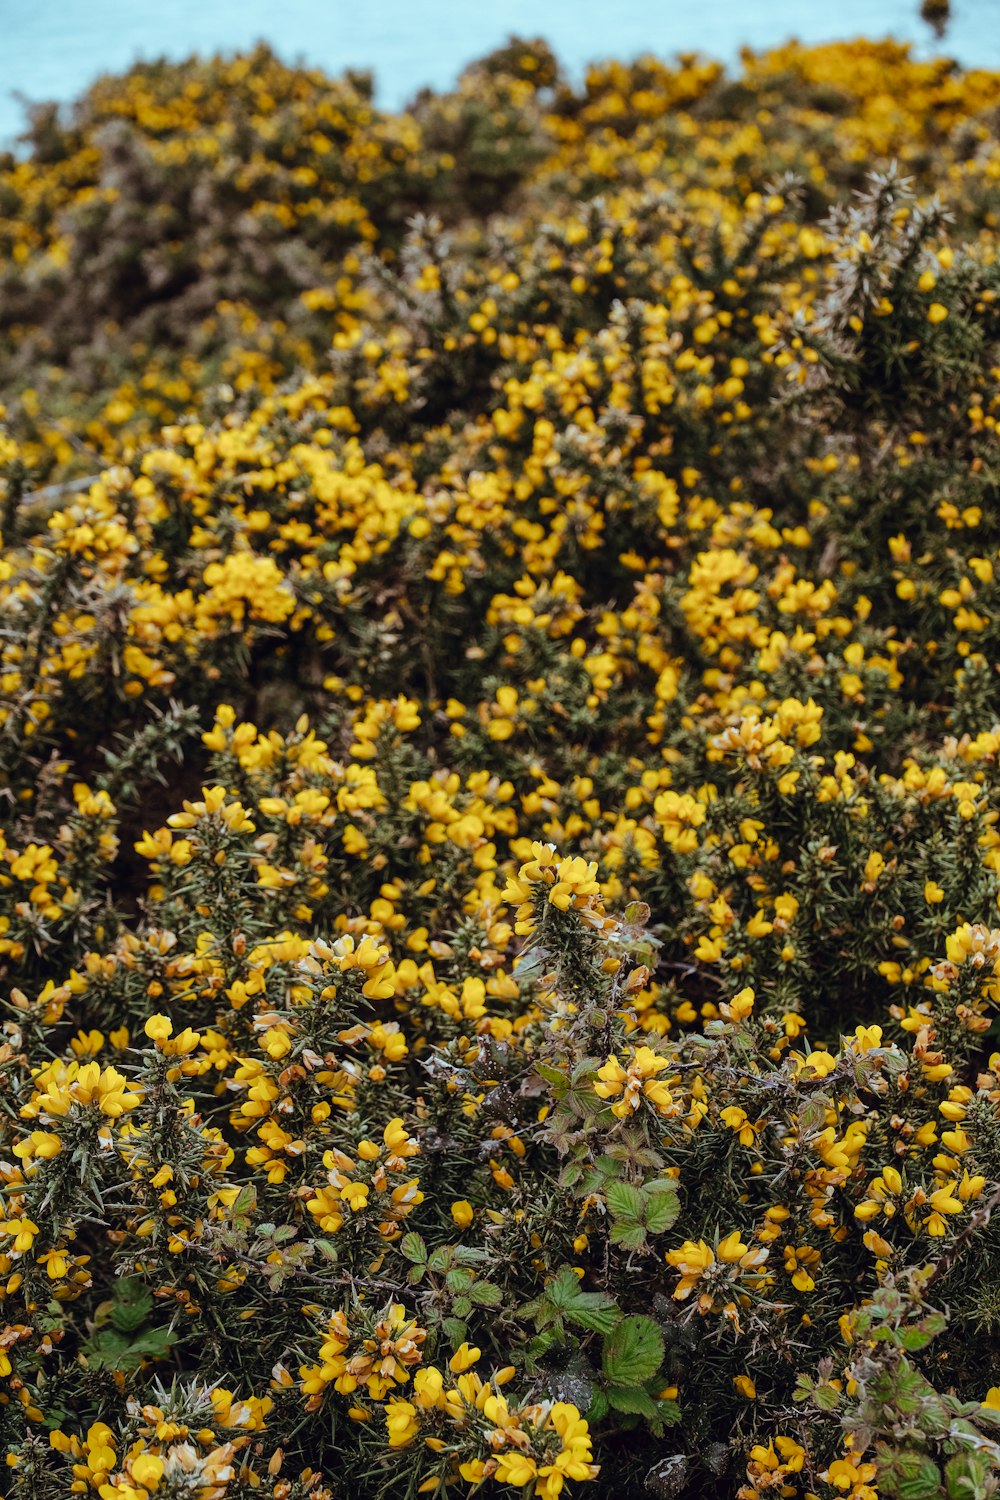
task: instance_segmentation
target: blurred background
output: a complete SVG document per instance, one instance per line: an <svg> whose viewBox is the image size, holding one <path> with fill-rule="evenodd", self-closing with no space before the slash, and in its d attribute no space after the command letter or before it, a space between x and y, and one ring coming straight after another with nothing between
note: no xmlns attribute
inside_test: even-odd
<svg viewBox="0 0 1000 1500"><path fill-rule="evenodd" d="M742 46L761 50L795 38L808 44L852 37L892 37L912 43L916 57L946 53L966 66L1000 68L1000 0L952 0L950 18L941 41L921 14L920 0L729 0L501 0L272 0L51 0L0 0L0 146L9 145L24 123L24 101L71 100L102 72L118 72L139 60L246 49L265 39L286 63L304 61L334 73L353 67L374 72L378 105L398 109L422 86L449 87L465 64L497 47L511 34L545 37L570 75L578 78L589 61L612 57L626 62L646 51L666 58L679 51L698 51L733 65Z"/></svg>

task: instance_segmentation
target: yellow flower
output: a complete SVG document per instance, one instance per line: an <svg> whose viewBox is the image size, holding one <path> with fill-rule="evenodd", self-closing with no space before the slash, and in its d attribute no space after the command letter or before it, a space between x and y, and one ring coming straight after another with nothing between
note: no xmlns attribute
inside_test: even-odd
<svg viewBox="0 0 1000 1500"><path fill-rule="evenodd" d="M384 1408L389 1448L396 1449L408 1446L417 1435L419 1428L416 1408L410 1402L391 1397Z"/></svg>
<svg viewBox="0 0 1000 1500"><path fill-rule="evenodd" d="M118 1070L110 1066L102 1070L97 1061L80 1066L75 1063L54 1072L38 1098L38 1106L46 1114L60 1116L68 1114L74 1103L87 1107L96 1107L105 1116L116 1118L140 1104L141 1092L137 1086L128 1082Z"/></svg>
<svg viewBox="0 0 1000 1500"><path fill-rule="evenodd" d="M850 1040L850 1044L853 1050L859 1053L865 1053L882 1045L882 1028L877 1025L864 1026L860 1024L856 1029L854 1035Z"/></svg>
<svg viewBox="0 0 1000 1500"><path fill-rule="evenodd" d="M873 1463L859 1462L851 1457L835 1459L821 1476L827 1483L841 1490L856 1492L856 1486L865 1485L877 1475L877 1466Z"/></svg>
<svg viewBox="0 0 1000 1500"><path fill-rule="evenodd" d="M132 1460L131 1465L131 1477L141 1486L146 1489L155 1489L159 1483L164 1473L164 1464L162 1459L156 1455L142 1454Z"/></svg>
<svg viewBox="0 0 1000 1500"><path fill-rule="evenodd" d="M738 1134L741 1144L745 1146L752 1146L756 1138L756 1127L750 1123L745 1111L741 1107L735 1106L728 1106L720 1112L720 1118L727 1127Z"/></svg>
<svg viewBox="0 0 1000 1500"><path fill-rule="evenodd" d="M732 1231L719 1243L716 1253L721 1261L732 1264L738 1262L747 1254L749 1247L741 1241L738 1231Z"/></svg>
<svg viewBox="0 0 1000 1500"><path fill-rule="evenodd" d="M47 1276L54 1281L66 1275L69 1263L66 1252L62 1250L50 1249L38 1257L39 1264L45 1264Z"/></svg>
<svg viewBox="0 0 1000 1500"><path fill-rule="evenodd" d="M711 1247L703 1240L694 1241L688 1240L676 1249L666 1252L665 1258L668 1264L680 1271L681 1275L673 1294L674 1299L682 1300L689 1296L699 1279L715 1262L715 1254Z"/></svg>
<svg viewBox="0 0 1000 1500"><path fill-rule="evenodd" d="M341 1199L355 1212L360 1212L367 1207L370 1188L367 1183L348 1181L342 1186L340 1191Z"/></svg>
<svg viewBox="0 0 1000 1500"><path fill-rule="evenodd" d="M671 1066L669 1059L659 1055L647 1046L641 1046L632 1052L624 1068L614 1053L597 1071L597 1082L593 1084L594 1092L605 1101L623 1095L612 1107L612 1112L619 1118L626 1118L637 1110L645 1098L659 1114L671 1114L679 1111L666 1084L658 1081L657 1075Z"/></svg>
<svg viewBox="0 0 1000 1500"><path fill-rule="evenodd" d="M514 1451L509 1451L498 1455L494 1477L498 1483L507 1484L520 1488L532 1481L537 1473L537 1465L535 1459L529 1455Z"/></svg>
<svg viewBox="0 0 1000 1500"><path fill-rule="evenodd" d="M820 1078L827 1076L837 1067L837 1058L826 1051L814 1051L809 1053L805 1059L805 1064L814 1076Z"/></svg>
<svg viewBox="0 0 1000 1500"><path fill-rule="evenodd" d="M44 1160L51 1159L60 1154L63 1148L61 1138L52 1132L33 1131L28 1138L13 1146L13 1156L23 1160L30 1160L35 1157Z"/></svg>
<svg viewBox="0 0 1000 1500"><path fill-rule="evenodd" d="M720 1006L721 1013L728 1019L735 1023L745 1020L752 1014L755 1000L755 991L749 986L744 988L727 1002L723 1002Z"/></svg>

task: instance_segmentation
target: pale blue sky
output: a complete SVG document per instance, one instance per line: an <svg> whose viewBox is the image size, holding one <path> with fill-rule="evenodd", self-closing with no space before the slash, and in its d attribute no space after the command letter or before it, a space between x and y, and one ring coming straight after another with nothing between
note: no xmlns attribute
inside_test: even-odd
<svg viewBox="0 0 1000 1500"><path fill-rule="evenodd" d="M911 38L922 55L934 50L928 27L918 18L918 0L839 0L835 6L812 0L713 0L699 5L687 0L350 0L79 0L0 0L0 142L9 141L23 118L10 92L17 89L32 99L70 99L102 71L121 70L138 58L244 48L265 37L287 61L303 58L335 73L349 65L375 70L380 104L397 108L422 85L448 86L466 62L503 42L510 33L546 36L568 68L577 73L588 60L611 56L627 59L647 50L666 57L678 50L696 50L733 62L742 43L761 49L795 35L807 42L864 34ZM944 49L967 64L1000 67L1000 0L953 0L954 19Z"/></svg>

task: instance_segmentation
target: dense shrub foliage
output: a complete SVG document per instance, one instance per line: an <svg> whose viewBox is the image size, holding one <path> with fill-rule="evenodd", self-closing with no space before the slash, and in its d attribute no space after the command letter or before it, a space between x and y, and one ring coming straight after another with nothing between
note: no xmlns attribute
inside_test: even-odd
<svg viewBox="0 0 1000 1500"><path fill-rule="evenodd" d="M748 57L738 79L699 59L595 67L575 92L544 45L514 43L398 117L374 109L368 80L286 70L271 55L140 69L99 83L67 119L39 109L19 154L0 160L0 599L0 999L0 1407L9 1500L465 1495L975 1499L1000 1490L1000 612L1000 78L868 43Z"/></svg>

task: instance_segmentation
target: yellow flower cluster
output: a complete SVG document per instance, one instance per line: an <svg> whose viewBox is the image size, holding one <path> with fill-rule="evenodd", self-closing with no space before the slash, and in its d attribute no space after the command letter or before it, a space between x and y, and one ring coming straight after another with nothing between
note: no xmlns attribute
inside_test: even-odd
<svg viewBox="0 0 1000 1500"><path fill-rule="evenodd" d="M399 116L378 111L360 74L334 83L268 55L140 69L94 86L73 125L39 114L19 153L0 159L0 770L0 1413L9 1500L106 1497L319 1500L338 1494L714 1494L861 1499L991 1494L1000 1476L995 1213L1000 1197L1000 527L995 496L1000 408L999 77L864 42L746 57L739 80L698 59L598 66L574 89L543 43L513 42Z"/></svg>

